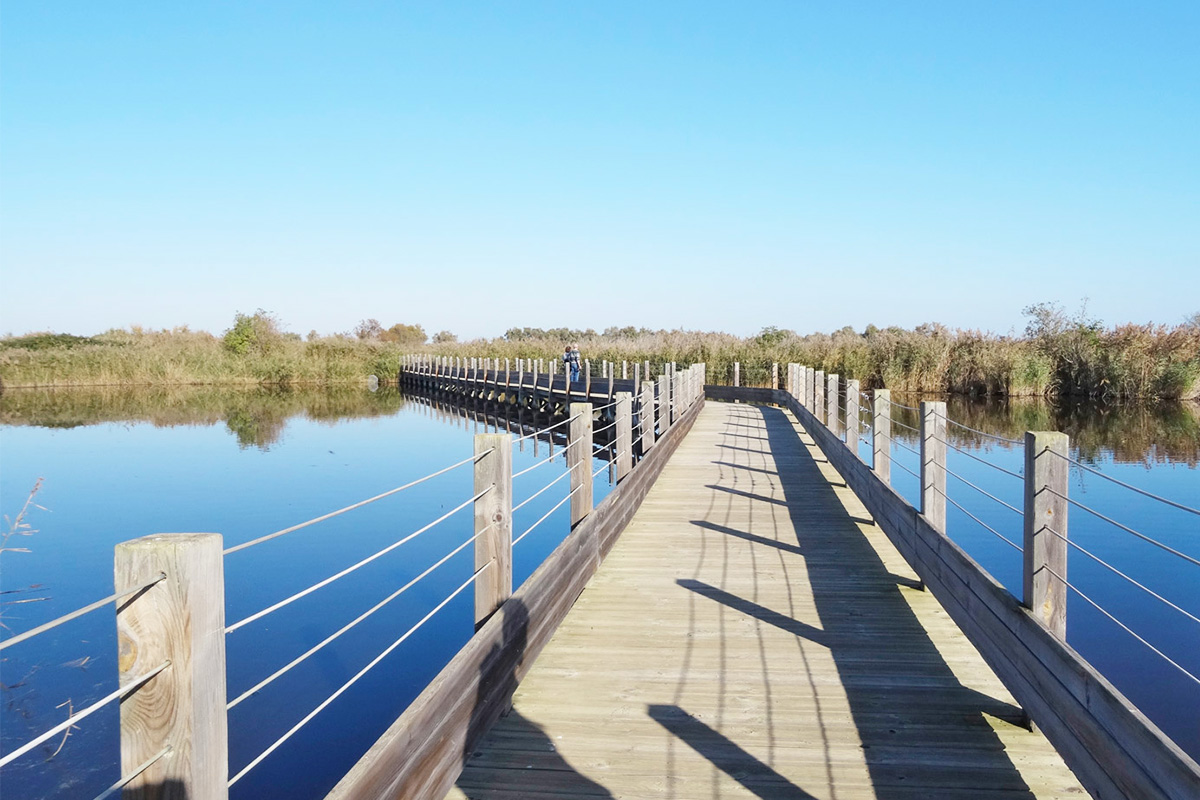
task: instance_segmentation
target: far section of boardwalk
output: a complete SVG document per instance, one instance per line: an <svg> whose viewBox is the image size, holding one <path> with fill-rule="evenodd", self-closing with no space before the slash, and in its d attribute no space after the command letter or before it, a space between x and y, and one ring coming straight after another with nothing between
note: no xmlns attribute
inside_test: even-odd
<svg viewBox="0 0 1200 800"><path fill-rule="evenodd" d="M516 693L514 710L499 722L473 754L450 797L504 800L519 798L883 798L1079 798L1087 795L1043 736L1020 727L1022 714L975 650L928 594L792 417L779 408L709 403L624 534Z"/></svg>

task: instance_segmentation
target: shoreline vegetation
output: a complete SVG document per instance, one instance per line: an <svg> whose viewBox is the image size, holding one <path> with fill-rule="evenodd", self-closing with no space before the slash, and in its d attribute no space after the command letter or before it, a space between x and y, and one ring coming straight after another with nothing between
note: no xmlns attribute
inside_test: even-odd
<svg viewBox="0 0 1200 800"><path fill-rule="evenodd" d="M236 315L233 326L220 336L183 327L170 330L115 329L92 337L42 333L0 339L0 387L231 385L334 385L360 383L371 373L384 378L397 374L402 355L420 352L439 356L558 359L565 343L577 342L597 373L600 361L650 362L655 372L667 361L683 366L704 361L713 383L731 383L734 362L740 362L743 385L768 385L772 363L796 362L861 381L864 388L887 388L900 392L1027 397L1090 397L1117 400L1200 400L1200 313L1176 326L1126 324L1108 328L1081 312L1070 316L1054 303L1026 308L1028 324L1023 335L1000 335L927 324L912 329L868 327L859 333L848 326L834 333L801 334L769 326L751 338L716 332L658 331L632 327L591 330L512 328L502 337L461 342L446 330L429 337L419 325L397 324L385 330L376 320L364 320L352 332L328 336L291 334L267 311Z"/></svg>
<svg viewBox="0 0 1200 800"><path fill-rule="evenodd" d="M381 386L373 392L363 384L318 386L213 386L91 387L15 389L0 396L0 425L45 427L64 429L104 423L147 424L157 427L222 425L235 437L238 447L269 449L281 438L288 424L296 418L330 426L349 419L390 416L405 408L411 399L394 386ZM1101 401L1039 398L975 398L955 395L947 398L948 416L965 426L947 430L953 444L978 448L1008 447L992 437L1020 440L1026 430L1060 430L1068 434L1081 459L1092 461L1109 452L1117 462L1200 464L1200 403L1132 404L1117 410ZM919 426L918 413L894 406L898 435Z"/></svg>

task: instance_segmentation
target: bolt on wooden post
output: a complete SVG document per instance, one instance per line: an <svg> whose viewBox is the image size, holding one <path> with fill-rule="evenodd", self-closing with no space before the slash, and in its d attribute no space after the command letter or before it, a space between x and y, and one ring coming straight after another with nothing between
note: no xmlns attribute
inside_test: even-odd
<svg viewBox="0 0 1200 800"><path fill-rule="evenodd" d="M512 439L506 434L485 434L474 436L474 488L476 496L485 491L474 503L475 557L475 571L480 572L475 582L475 622L477 631L512 594Z"/></svg>
<svg viewBox="0 0 1200 800"><path fill-rule="evenodd" d="M859 404L860 394L860 384L858 380L848 379L846 383L845 413L846 421L846 446L854 456L858 456L859 433L860 427L860 408Z"/></svg>
<svg viewBox="0 0 1200 800"><path fill-rule="evenodd" d="M890 390L877 388L874 392L873 406L872 438L873 470L878 478L885 484L890 484L890 475L891 413Z"/></svg>
<svg viewBox="0 0 1200 800"><path fill-rule="evenodd" d="M1024 531L1023 556L1023 601L1037 619L1061 639L1065 641L1067 601L1067 562L1068 470L1069 436L1059 432L1026 432L1025 441Z"/></svg>
<svg viewBox="0 0 1200 800"><path fill-rule="evenodd" d="M615 396L616 407L615 428L615 455L617 478L618 482L632 470L632 394L628 392L618 392Z"/></svg>
<svg viewBox="0 0 1200 800"><path fill-rule="evenodd" d="M921 513L936 530L946 532L946 404L939 401L922 401L920 405L921 465Z"/></svg>
<svg viewBox="0 0 1200 800"><path fill-rule="evenodd" d="M571 503L571 525L575 526L593 510L593 485L591 467L593 447L593 409L591 403L570 403L569 414L572 419L569 425L569 439L567 451L567 462L570 475Z"/></svg>
<svg viewBox="0 0 1200 800"><path fill-rule="evenodd" d="M164 574L165 580L117 604L118 684L124 687L168 661L170 665L120 702L120 745L122 774L130 774L168 746L172 751L127 785L126 796L151 796L183 800L223 800L228 797L228 757L223 558L222 536L213 532L151 535L116 545L114 557L115 590L121 593Z"/></svg>

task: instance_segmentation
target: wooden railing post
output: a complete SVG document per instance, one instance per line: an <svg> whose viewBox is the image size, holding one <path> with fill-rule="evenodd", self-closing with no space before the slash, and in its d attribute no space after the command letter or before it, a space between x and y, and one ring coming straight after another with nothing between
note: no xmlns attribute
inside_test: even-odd
<svg viewBox="0 0 1200 800"><path fill-rule="evenodd" d="M815 415L817 414L817 392L816 388L817 384L817 378L815 369L809 366L806 370L806 387L807 397L806 408Z"/></svg>
<svg viewBox="0 0 1200 800"><path fill-rule="evenodd" d="M593 450L593 408L591 403L572 403L568 406L571 419L569 426L569 439L567 449L567 462L570 473L571 508L571 525L575 526L590 513L593 507L593 484L591 467Z"/></svg>
<svg viewBox="0 0 1200 800"><path fill-rule="evenodd" d="M846 421L846 445L852 454L857 457L860 432L860 408L859 404L860 394L859 388L860 384L858 380L848 379L846 383L845 413Z"/></svg>
<svg viewBox="0 0 1200 800"><path fill-rule="evenodd" d="M476 494L487 491L474 502L475 557L475 571L484 570L475 580L475 623L477 631L512 594L512 466L511 437L507 434L485 434L474 436L474 489Z"/></svg>
<svg viewBox="0 0 1200 800"><path fill-rule="evenodd" d="M733 369L734 367L733 376L733 387L740 387L740 362L734 362Z"/></svg>
<svg viewBox="0 0 1200 800"><path fill-rule="evenodd" d="M886 389L875 389L873 395L873 412L872 435L873 470L878 478L885 484L890 484L891 446L891 413L890 390Z"/></svg>
<svg viewBox="0 0 1200 800"><path fill-rule="evenodd" d="M664 372L655 383L657 389L656 412L658 429L660 438L665 435L670 425L670 419L669 406L670 400L669 383Z"/></svg>
<svg viewBox="0 0 1200 800"><path fill-rule="evenodd" d="M169 661L168 666L120 703L120 743L122 774L130 774L169 746L171 752L127 785L125 795L195 800L223 800L228 797L228 742L227 731L223 551L222 536L215 533L153 535L121 543L115 547L114 578L116 592L123 592L163 573L165 580L117 604L118 680L122 687Z"/></svg>
<svg viewBox="0 0 1200 800"><path fill-rule="evenodd" d="M839 374L831 373L826 376L827 389L826 396L826 424L835 437L841 435L841 421L839 415Z"/></svg>
<svg viewBox="0 0 1200 800"><path fill-rule="evenodd" d="M641 369L641 362L635 362L634 367L634 395L640 395L642 382Z"/></svg>
<svg viewBox="0 0 1200 800"><path fill-rule="evenodd" d="M946 403L939 401L922 401L920 405L921 455L921 512L929 524L937 530L944 533L946 528Z"/></svg>
<svg viewBox="0 0 1200 800"><path fill-rule="evenodd" d="M655 402L655 383L650 380L642 381L641 388L640 422L641 430L641 449L643 453L647 452L655 445L655 427L656 423Z"/></svg>
<svg viewBox="0 0 1200 800"><path fill-rule="evenodd" d="M826 423L826 408L825 393L826 387L825 374L823 370L816 370L813 375L814 379L814 394L812 412L819 422Z"/></svg>
<svg viewBox="0 0 1200 800"><path fill-rule="evenodd" d="M772 372L771 379L772 383L771 387L774 391L779 389L779 367L778 363L772 363Z"/></svg>
<svg viewBox="0 0 1200 800"><path fill-rule="evenodd" d="M1026 432L1025 437L1024 538L1023 553L1023 601L1037 619L1062 640L1066 638L1067 585L1067 559L1068 473L1069 436L1059 432Z"/></svg>
<svg viewBox="0 0 1200 800"><path fill-rule="evenodd" d="M632 394L628 392L618 392L615 396L616 407L615 428L616 473L618 481L622 480L632 469Z"/></svg>

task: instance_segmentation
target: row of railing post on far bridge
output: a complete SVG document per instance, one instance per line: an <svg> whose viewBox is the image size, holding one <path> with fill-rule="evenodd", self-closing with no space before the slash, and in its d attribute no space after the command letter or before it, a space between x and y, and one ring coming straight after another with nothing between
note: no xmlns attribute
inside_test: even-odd
<svg viewBox="0 0 1200 800"><path fill-rule="evenodd" d="M1068 436L1061 432L1026 432L1025 437L1023 531L1023 604L1061 640L1066 634L1068 503ZM906 445L893 439L892 396L888 389L874 389L869 396L861 391L859 382L798 364L787 365L787 391L837 436L843 436L847 448L858 457L862 418L869 419L873 471L882 483L890 485L892 473L892 444L905 449ZM946 527L947 499L947 428L946 405L944 401L921 401L915 410L919 417L918 444L920 502L919 511L930 525L944 534Z"/></svg>

